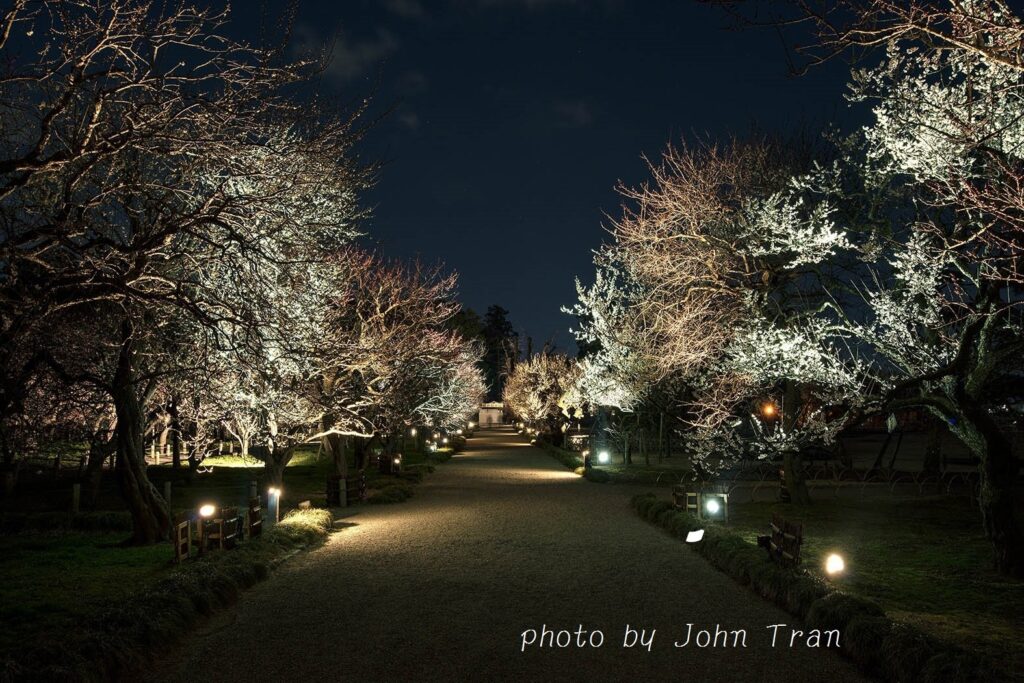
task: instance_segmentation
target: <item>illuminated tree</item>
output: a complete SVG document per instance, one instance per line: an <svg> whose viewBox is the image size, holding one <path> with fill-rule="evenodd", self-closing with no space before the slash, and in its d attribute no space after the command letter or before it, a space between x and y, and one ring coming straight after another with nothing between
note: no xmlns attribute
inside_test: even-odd
<svg viewBox="0 0 1024 683"><path fill-rule="evenodd" d="M304 268L319 253L351 238L358 213L354 198L367 179L348 151L357 136L351 116L338 116L315 102L293 99L295 85L309 81L319 64L284 60L279 46L255 47L229 39L222 30L227 14L186 4L163 7L137 0L70 3L47 1L15 3L4 15L2 88L0 186L5 274L0 311L5 416L16 409L24 377L42 362L57 366L61 358L20 351L39 330L60 324L74 310L87 307L110 322L99 340L110 362L96 364L108 372L81 377L110 394L116 411L117 472L134 522L133 540L147 543L166 536L170 522L166 506L146 477L143 450L146 409L161 379L174 371L175 348L187 343L226 348L247 342L248 330L264 328L268 297L283 272Z"/></svg>

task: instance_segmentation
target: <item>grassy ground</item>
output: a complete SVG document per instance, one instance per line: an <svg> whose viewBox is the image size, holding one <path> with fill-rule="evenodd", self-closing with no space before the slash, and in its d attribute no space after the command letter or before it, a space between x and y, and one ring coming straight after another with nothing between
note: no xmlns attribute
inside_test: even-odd
<svg viewBox="0 0 1024 683"><path fill-rule="evenodd" d="M136 590L172 572L172 549L170 543L144 547L121 548L115 545L124 539L124 534L94 534L77 533L65 535L40 534L0 537L0 622L5 625L0 631L0 651L6 650L43 630L68 628L106 603L124 598Z"/></svg>
<svg viewBox="0 0 1024 683"><path fill-rule="evenodd" d="M172 562L173 550L169 542L146 547L119 547L127 534L125 530L97 533L51 531L0 535L0 624L0 652L30 640L36 634L69 628L103 608L178 572ZM150 466L148 475L161 493L167 480L171 482L171 508L177 512L188 512L207 502L223 506L246 506L252 480L262 481L263 467L259 461L244 462L236 455L206 460L203 470L187 483L168 466ZM326 504L325 482L332 465L318 455L316 446L301 449L285 472L282 512L297 505L307 499L317 508ZM373 502L397 502L411 495L411 485L418 477L402 478L367 470L367 484L371 495L384 491L384 499ZM435 453L406 452L403 460L407 470L421 469L449 458L453 449L442 449ZM112 477L108 473L99 502L100 509L124 509ZM19 510L18 500L8 501L11 510Z"/></svg>
<svg viewBox="0 0 1024 683"><path fill-rule="evenodd" d="M847 571L839 582L843 589L878 602L892 618L912 623L924 631L998 657L1024 674L1024 655L1019 644L1024 641L1024 582L1007 579L991 570L989 545L982 533L978 512L967 498L900 498L883 497L869 500L816 501L812 506L802 509L776 503L751 503L730 506L730 525L752 543L766 531L772 511L778 511L784 518L804 523L804 562L806 569L821 574L824 560L830 552L839 552L847 561Z"/></svg>

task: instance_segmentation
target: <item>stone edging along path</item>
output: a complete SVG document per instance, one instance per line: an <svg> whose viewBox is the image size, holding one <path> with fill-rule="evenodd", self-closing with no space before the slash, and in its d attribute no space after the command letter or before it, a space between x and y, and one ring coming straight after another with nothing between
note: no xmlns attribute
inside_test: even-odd
<svg viewBox="0 0 1024 683"><path fill-rule="evenodd" d="M929 636L912 626L890 620L877 604L839 591L823 580L807 573L786 570L766 560L765 553L735 534L716 526L705 526L690 514L675 509L669 501L657 499L653 493L636 495L632 500L633 507L640 516L681 540L691 531L704 528L703 541L689 545L716 567L763 597L803 620L808 627L822 631L836 629L841 632L841 651L867 673L889 681L917 681L923 683L950 683L973 681L1001 681L1007 679L980 655L965 651L953 644Z"/></svg>

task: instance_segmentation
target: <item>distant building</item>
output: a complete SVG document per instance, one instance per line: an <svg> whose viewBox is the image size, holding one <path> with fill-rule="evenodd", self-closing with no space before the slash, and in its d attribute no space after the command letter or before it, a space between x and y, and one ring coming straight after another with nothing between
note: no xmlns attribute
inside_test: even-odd
<svg viewBox="0 0 1024 683"><path fill-rule="evenodd" d="M481 428L503 424L504 420L504 410L502 401L499 401L482 403L479 409L478 423Z"/></svg>

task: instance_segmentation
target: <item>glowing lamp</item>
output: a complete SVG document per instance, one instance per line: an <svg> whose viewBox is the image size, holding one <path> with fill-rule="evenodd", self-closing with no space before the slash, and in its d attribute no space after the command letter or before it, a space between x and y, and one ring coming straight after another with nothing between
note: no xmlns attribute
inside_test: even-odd
<svg viewBox="0 0 1024 683"><path fill-rule="evenodd" d="M473 429L475 426L475 422L471 421L468 423L468 427L469 429Z"/></svg>
<svg viewBox="0 0 1024 683"><path fill-rule="evenodd" d="M761 406L761 412L764 417L770 419L776 416L777 410L774 404L769 402L767 402Z"/></svg>
<svg viewBox="0 0 1024 683"><path fill-rule="evenodd" d="M410 428L410 435L414 437L417 435L417 431L416 428L412 428L411 430Z"/></svg>
<svg viewBox="0 0 1024 683"><path fill-rule="evenodd" d="M458 429L456 432L457 435L461 435L463 434L463 430L462 429Z"/></svg>
<svg viewBox="0 0 1024 683"><path fill-rule="evenodd" d="M728 522L728 494L720 493L702 493L697 504L700 511L699 518L707 520Z"/></svg>
<svg viewBox="0 0 1024 683"><path fill-rule="evenodd" d="M828 556L825 563L825 571L830 576L837 576L845 571L845 561L840 555L833 553Z"/></svg>
<svg viewBox="0 0 1024 683"><path fill-rule="evenodd" d="M600 451L598 454L598 459L599 463L603 464L607 464L610 460L610 455L608 451Z"/></svg>
<svg viewBox="0 0 1024 683"><path fill-rule="evenodd" d="M687 543L694 543L698 542L702 540L704 535L704 529L700 529L698 530L690 531L687 533L686 540Z"/></svg>
<svg viewBox="0 0 1024 683"><path fill-rule="evenodd" d="M442 440L443 445L444 444L448 444L449 442L449 441L448 437L444 437Z"/></svg>
<svg viewBox="0 0 1024 683"><path fill-rule="evenodd" d="M396 457L392 460L395 465L399 465L401 463L401 459L400 457Z"/></svg>
<svg viewBox="0 0 1024 683"><path fill-rule="evenodd" d="M201 517L207 518L213 516L216 511L216 507L212 504L203 504L199 509L199 513Z"/></svg>

